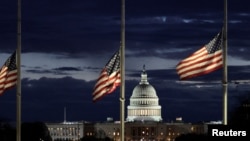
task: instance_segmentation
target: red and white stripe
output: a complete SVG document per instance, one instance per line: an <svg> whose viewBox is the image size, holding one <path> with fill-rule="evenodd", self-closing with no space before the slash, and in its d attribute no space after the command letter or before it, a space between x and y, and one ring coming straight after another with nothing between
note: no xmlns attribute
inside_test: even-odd
<svg viewBox="0 0 250 141"><path fill-rule="evenodd" d="M93 102L95 102L100 99L104 96L113 92L116 88L116 87L120 85L121 81L120 74L120 70L115 71L109 75L108 74L106 70L107 69L103 69L100 75L94 88L94 91L92 95L93 97Z"/></svg>
<svg viewBox="0 0 250 141"><path fill-rule="evenodd" d="M16 85L17 79L17 71L16 69L11 71L8 71L8 68L5 66L3 66L0 73L0 95L2 95L4 91Z"/></svg>
<svg viewBox="0 0 250 141"><path fill-rule="evenodd" d="M178 75L179 75L181 80L183 80L206 74L207 74L220 68L223 66L223 59L222 50L219 50L212 54L209 54L205 47L202 47L202 48L195 52L187 58L181 61L176 67Z"/></svg>

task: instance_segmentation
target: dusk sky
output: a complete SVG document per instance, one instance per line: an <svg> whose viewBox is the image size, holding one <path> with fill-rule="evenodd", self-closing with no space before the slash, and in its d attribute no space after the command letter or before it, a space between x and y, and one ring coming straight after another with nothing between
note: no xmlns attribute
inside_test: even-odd
<svg viewBox="0 0 250 141"><path fill-rule="evenodd" d="M120 120L119 86L114 92L95 103L92 102L92 96L93 88L102 69L111 57L118 49L120 44L121 20L121 0L31 0L27 1L22 0L22 24L21 39L22 44L21 65L21 97L21 109L22 121L62 122L64 118L64 108L67 108L67 121L77 121L81 120L92 121L105 121L107 117L112 117L116 120ZM145 64L149 82L156 90L162 110L162 119L167 122L181 116L185 122L213 121L222 120L222 98L223 92L221 82L223 78L223 69L195 78L185 81L180 81L175 68L179 61L185 58L209 42L223 28L224 12L224 0L126 0L125 55L125 111L129 103L129 99L135 86L139 84L142 69ZM228 0L228 51L227 55L228 61L228 116L239 105L240 99L249 97L250 71L250 15L249 0ZM17 47L17 0L0 0L0 66L4 63ZM0 96L0 119L11 121L16 121L16 86ZM125 112L125 119L128 113Z"/></svg>

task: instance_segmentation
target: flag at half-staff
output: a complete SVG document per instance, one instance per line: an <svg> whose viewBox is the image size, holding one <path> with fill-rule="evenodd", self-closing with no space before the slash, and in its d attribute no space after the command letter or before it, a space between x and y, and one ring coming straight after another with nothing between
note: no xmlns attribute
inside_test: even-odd
<svg viewBox="0 0 250 141"><path fill-rule="evenodd" d="M15 86L16 86L17 82L17 73L16 56L16 50L6 61L2 67L1 66L0 75L0 95L2 95L6 90L11 88Z"/></svg>
<svg viewBox="0 0 250 141"><path fill-rule="evenodd" d="M94 91L92 95L93 99L93 102L95 102L99 100L105 96L105 95L110 94L115 90L117 86L119 86L121 82L120 65L120 50L118 50L111 58L102 70L98 79L94 87Z"/></svg>
<svg viewBox="0 0 250 141"><path fill-rule="evenodd" d="M203 75L210 73L223 67L223 61L222 42L222 32L219 32L210 42L192 54L188 57L179 62L176 67L177 72L180 78L180 80L184 80Z"/></svg>

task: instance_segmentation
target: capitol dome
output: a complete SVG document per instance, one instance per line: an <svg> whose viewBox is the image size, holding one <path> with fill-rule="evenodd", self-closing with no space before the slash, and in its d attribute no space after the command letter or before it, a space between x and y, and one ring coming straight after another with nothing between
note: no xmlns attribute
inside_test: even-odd
<svg viewBox="0 0 250 141"><path fill-rule="evenodd" d="M130 104L127 108L127 121L131 122L136 121L155 121L157 122L162 121L161 114L161 107L159 104L159 99L156 92L155 88L150 84L149 83L147 79L147 74L145 70L145 65L141 74L141 80L137 86L133 89L132 95L130 98Z"/></svg>

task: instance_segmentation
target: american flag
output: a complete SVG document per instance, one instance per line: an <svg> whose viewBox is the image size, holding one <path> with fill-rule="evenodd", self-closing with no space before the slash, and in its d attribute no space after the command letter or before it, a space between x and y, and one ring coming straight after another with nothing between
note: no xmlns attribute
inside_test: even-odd
<svg viewBox="0 0 250 141"><path fill-rule="evenodd" d="M6 90L15 86L17 82L17 73L16 56L16 52L14 52L6 61L2 67L0 71L0 95L2 95L5 91Z"/></svg>
<svg viewBox="0 0 250 141"><path fill-rule="evenodd" d="M180 80L184 80L203 75L210 73L221 68L222 68L223 64L222 45L222 32L219 32L211 41L200 49L195 52L185 59L184 59L178 63L176 67L177 72L178 76L179 74Z"/></svg>
<svg viewBox="0 0 250 141"><path fill-rule="evenodd" d="M102 70L98 79L97 78L97 82L94 87L94 91L92 95L93 97L93 102L95 102L99 100L106 95L111 93L115 90L117 86L119 86L121 82L120 73L120 53L121 52L117 51L108 62Z"/></svg>

